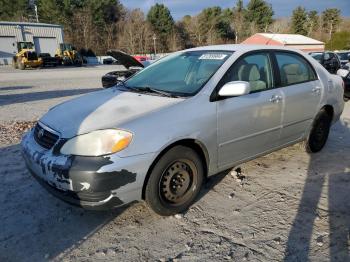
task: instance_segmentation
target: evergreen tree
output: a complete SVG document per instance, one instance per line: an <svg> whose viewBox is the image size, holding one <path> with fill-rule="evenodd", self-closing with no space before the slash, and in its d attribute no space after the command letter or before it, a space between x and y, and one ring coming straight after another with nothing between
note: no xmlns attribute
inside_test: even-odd
<svg viewBox="0 0 350 262"><path fill-rule="evenodd" d="M326 9L322 14L322 22L323 30L328 33L331 38L332 35L337 29L341 21L340 12L340 10L335 8L329 8L331 9Z"/></svg>
<svg viewBox="0 0 350 262"><path fill-rule="evenodd" d="M308 13L308 21L307 25L308 31L308 36L309 36L319 28L319 19L318 12L314 10L313 10L309 12Z"/></svg>
<svg viewBox="0 0 350 262"><path fill-rule="evenodd" d="M27 21L28 19L28 11L29 7L28 0L0 0L0 20L5 21Z"/></svg>
<svg viewBox="0 0 350 262"><path fill-rule="evenodd" d="M165 5L156 3L158 4L153 5L150 9L147 15L147 21L151 24L152 28L156 35L161 45L162 50L164 51L168 49L167 43L167 39L171 34L173 30L174 26L174 20L172 16L171 15L170 11Z"/></svg>
<svg viewBox="0 0 350 262"><path fill-rule="evenodd" d="M256 27L260 32L262 31L266 32L268 28L268 26L272 24L273 20L272 18L274 14L271 4L270 6L266 1L262 0L250 0L250 1L247 6L247 10L245 13L245 20L251 23L254 23Z"/></svg>
<svg viewBox="0 0 350 262"><path fill-rule="evenodd" d="M307 35L308 32L306 27L308 19L306 9L300 6L293 11L293 12L291 20L292 22L291 28L293 33L297 34L306 35Z"/></svg>

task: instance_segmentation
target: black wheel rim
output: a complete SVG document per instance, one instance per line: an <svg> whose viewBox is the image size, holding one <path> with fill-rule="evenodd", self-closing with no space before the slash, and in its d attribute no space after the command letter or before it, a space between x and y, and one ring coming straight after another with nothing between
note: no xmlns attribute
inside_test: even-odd
<svg viewBox="0 0 350 262"><path fill-rule="evenodd" d="M192 161L185 159L180 159L171 163L164 171L161 177L159 185L159 192L161 200L166 203L175 206L181 205L188 201L193 195L196 188L198 177L198 173L197 169L195 165Z"/></svg>

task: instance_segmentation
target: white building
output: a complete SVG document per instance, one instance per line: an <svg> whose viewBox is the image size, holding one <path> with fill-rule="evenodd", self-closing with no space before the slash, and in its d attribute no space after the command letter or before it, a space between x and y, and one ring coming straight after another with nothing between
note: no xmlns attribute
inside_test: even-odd
<svg viewBox="0 0 350 262"><path fill-rule="evenodd" d="M63 43L63 30L62 26L58 25L39 23L15 22L4 22L0 21L0 64L11 64L13 55L17 53L17 42L25 41L34 43L35 49L37 53L49 53L53 56L60 43Z"/></svg>
<svg viewBox="0 0 350 262"><path fill-rule="evenodd" d="M324 52L325 48L325 43L302 35L292 34L280 34L262 33L258 33L248 38L241 44L252 44L269 45L284 46L301 50L305 52L318 51Z"/></svg>

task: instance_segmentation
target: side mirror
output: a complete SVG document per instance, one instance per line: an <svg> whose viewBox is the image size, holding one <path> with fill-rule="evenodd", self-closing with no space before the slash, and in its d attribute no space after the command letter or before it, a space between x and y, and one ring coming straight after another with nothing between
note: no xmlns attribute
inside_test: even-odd
<svg viewBox="0 0 350 262"><path fill-rule="evenodd" d="M219 96L226 97L240 96L245 95L250 93L250 86L249 82L241 81L232 81L234 82L229 82L224 85L224 87L223 85L219 91Z"/></svg>

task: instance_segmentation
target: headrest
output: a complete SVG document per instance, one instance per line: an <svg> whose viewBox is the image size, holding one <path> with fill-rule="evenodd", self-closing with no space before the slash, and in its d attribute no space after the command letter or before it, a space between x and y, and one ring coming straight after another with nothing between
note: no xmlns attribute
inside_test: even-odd
<svg viewBox="0 0 350 262"><path fill-rule="evenodd" d="M301 70L300 65L298 64L284 64L282 68L285 74L288 75L298 75L302 73Z"/></svg>
<svg viewBox="0 0 350 262"><path fill-rule="evenodd" d="M238 73L240 81L256 81L260 80L260 73L257 65L255 64L246 64L241 67Z"/></svg>

